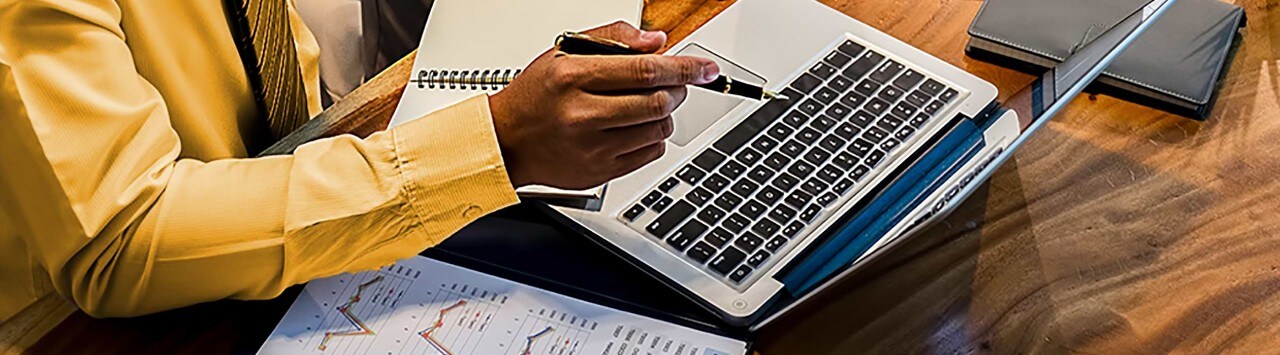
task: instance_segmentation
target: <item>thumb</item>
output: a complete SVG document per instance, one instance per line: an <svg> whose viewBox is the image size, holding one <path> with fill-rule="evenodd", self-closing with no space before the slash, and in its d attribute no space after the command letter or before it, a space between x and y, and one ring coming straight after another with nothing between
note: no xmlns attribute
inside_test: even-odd
<svg viewBox="0 0 1280 355"><path fill-rule="evenodd" d="M642 31L623 21L617 21L610 24L585 31L582 33L595 37L605 38L623 43L635 50L646 53L653 53L662 48L665 44L667 36L664 32L658 31Z"/></svg>

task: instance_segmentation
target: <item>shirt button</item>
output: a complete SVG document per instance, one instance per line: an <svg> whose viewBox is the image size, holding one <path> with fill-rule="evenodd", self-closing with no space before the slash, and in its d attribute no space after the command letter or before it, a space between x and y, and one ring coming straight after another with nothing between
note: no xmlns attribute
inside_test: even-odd
<svg viewBox="0 0 1280 355"><path fill-rule="evenodd" d="M476 218L482 211L480 207L476 205L470 205L462 214L464 218Z"/></svg>

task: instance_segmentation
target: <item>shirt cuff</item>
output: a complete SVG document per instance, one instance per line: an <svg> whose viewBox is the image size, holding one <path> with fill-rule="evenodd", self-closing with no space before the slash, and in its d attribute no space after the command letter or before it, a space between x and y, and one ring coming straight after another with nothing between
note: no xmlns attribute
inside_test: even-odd
<svg viewBox="0 0 1280 355"><path fill-rule="evenodd" d="M398 166L412 211L417 215L420 225L426 228L427 235L435 237L434 244L474 220L493 211L519 202L503 162L494 127L487 95L478 95L397 127L391 130L398 158Z"/></svg>

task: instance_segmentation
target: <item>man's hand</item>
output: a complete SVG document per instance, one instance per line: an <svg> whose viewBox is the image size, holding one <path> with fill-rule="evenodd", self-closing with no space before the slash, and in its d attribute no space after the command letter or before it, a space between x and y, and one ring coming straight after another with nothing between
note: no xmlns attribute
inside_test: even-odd
<svg viewBox="0 0 1280 355"><path fill-rule="evenodd" d="M719 67L710 59L682 56L663 56L652 54L629 56L588 56L570 55L552 49L536 59L505 89L489 98L498 139L510 178L515 186L537 184L573 189L593 187L630 172L660 157L665 151L664 140L672 134L673 124L670 114L686 97L686 85L711 82L719 73ZM665 33L640 31L622 21L585 32L589 35L617 40L646 53L654 53L666 43Z"/></svg>

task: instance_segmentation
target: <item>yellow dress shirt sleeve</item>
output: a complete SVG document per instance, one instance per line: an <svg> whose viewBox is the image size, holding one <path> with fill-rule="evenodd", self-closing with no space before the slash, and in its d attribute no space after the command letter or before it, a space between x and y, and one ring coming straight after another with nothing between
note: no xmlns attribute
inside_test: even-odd
<svg viewBox="0 0 1280 355"><path fill-rule="evenodd" d="M0 118L0 161L5 189L0 208L14 217L28 256L48 273L54 288L94 317L138 315L223 298L257 299L275 297L286 287L320 277L375 268L419 253L482 215L517 202L497 145L486 97L481 95L394 129L360 139L345 135L305 144L291 156L205 161L178 158L181 146L160 93L137 73L120 26L120 11L113 1L0 1L0 74L11 80L0 88L0 102L0 111L17 116Z"/></svg>

